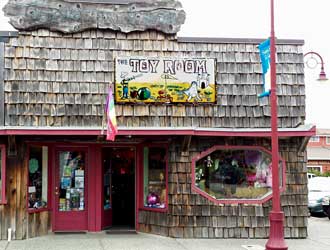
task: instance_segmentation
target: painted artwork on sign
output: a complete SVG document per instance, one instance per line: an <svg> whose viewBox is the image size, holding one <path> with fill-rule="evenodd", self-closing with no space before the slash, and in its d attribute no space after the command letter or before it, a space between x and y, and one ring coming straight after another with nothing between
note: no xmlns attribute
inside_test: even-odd
<svg viewBox="0 0 330 250"><path fill-rule="evenodd" d="M133 102L154 103L214 103L216 100L215 67L215 59L191 59L187 58L183 59L163 58L119 57L116 60L115 90L116 100L117 103L129 103Z"/></svg>

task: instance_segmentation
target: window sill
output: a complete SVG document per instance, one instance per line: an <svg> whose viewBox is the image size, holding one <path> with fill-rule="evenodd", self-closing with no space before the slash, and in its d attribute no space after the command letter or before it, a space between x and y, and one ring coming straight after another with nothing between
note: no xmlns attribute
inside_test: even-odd
<svg viewBox="0 0 330 250"><path fill-rule="evenodd" d="M168 212L168 207L162 208L154 208L144 207L140 207L141 208L138 210L147 211L155 212L164 213Z"/></svg>
<svg viewBox="0 0 330 250"><path fill-rule="evenodd" d="M48 208L42 208L38 209L28 209L28 213L30 214L34 213L38 213L46 211L50 211L52 209Z"/></svg>

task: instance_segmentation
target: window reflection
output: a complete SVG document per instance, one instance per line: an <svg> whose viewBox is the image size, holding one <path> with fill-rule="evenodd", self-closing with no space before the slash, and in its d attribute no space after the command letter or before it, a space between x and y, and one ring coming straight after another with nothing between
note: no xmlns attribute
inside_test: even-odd
<svg viewBox="0 0 330 250"><path fill-rule="evenodd" d="M66 151L64 152L60 152L59 156L60 162L60 169L59 167L60 175L60 183L59 188L60 192L59 201L59 211L83 211L85 208L84 192L85 188L85 156L84 152L78 151Z"/></svg>
<svg viewBox="0 0 330 250"><path fill-rule="evenodd" d="M195 185L200 189L216 199L260 199L270 193L272 185L272 176L271 155L262 151L256 150L246 150L233 149L229 150L217 150L202 158L196 162L195 171ZM282 169L281 164L280 169Z"/></svg>

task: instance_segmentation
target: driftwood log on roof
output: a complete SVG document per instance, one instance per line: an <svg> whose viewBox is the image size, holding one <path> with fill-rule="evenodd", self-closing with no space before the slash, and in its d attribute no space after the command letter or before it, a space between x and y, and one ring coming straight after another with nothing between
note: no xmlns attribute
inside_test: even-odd
<svg viewBox="0 0 330 250"><path fill-rule="evenodd" d="M175 0L147 0L143 1L139 0L121 1L115 0L103 1L68 0L64 1L56 0L9 0L3 9L6 16L10 18L10 22L17 30L32 30L40 28L45 28L66 33L74 33L90 29L107 29L116 30L128 33L134 31L156 30L171 34L176 34L185 20L185 13L180 2Z"/></svg>

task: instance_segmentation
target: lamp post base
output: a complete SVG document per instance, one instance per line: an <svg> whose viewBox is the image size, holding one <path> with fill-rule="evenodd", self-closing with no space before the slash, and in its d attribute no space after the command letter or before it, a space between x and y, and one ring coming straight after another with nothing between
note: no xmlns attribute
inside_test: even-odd
<svg viewBox="0 0 330 250"><path fill-rule="evenodd" d="M266 250L285 250L289 249L285 242L284 237L284 226L283 228L284 222L284 213L282 212L275 212L271 211L269 215L270 225L270 230L269 239L266 244Z"/></svg>

